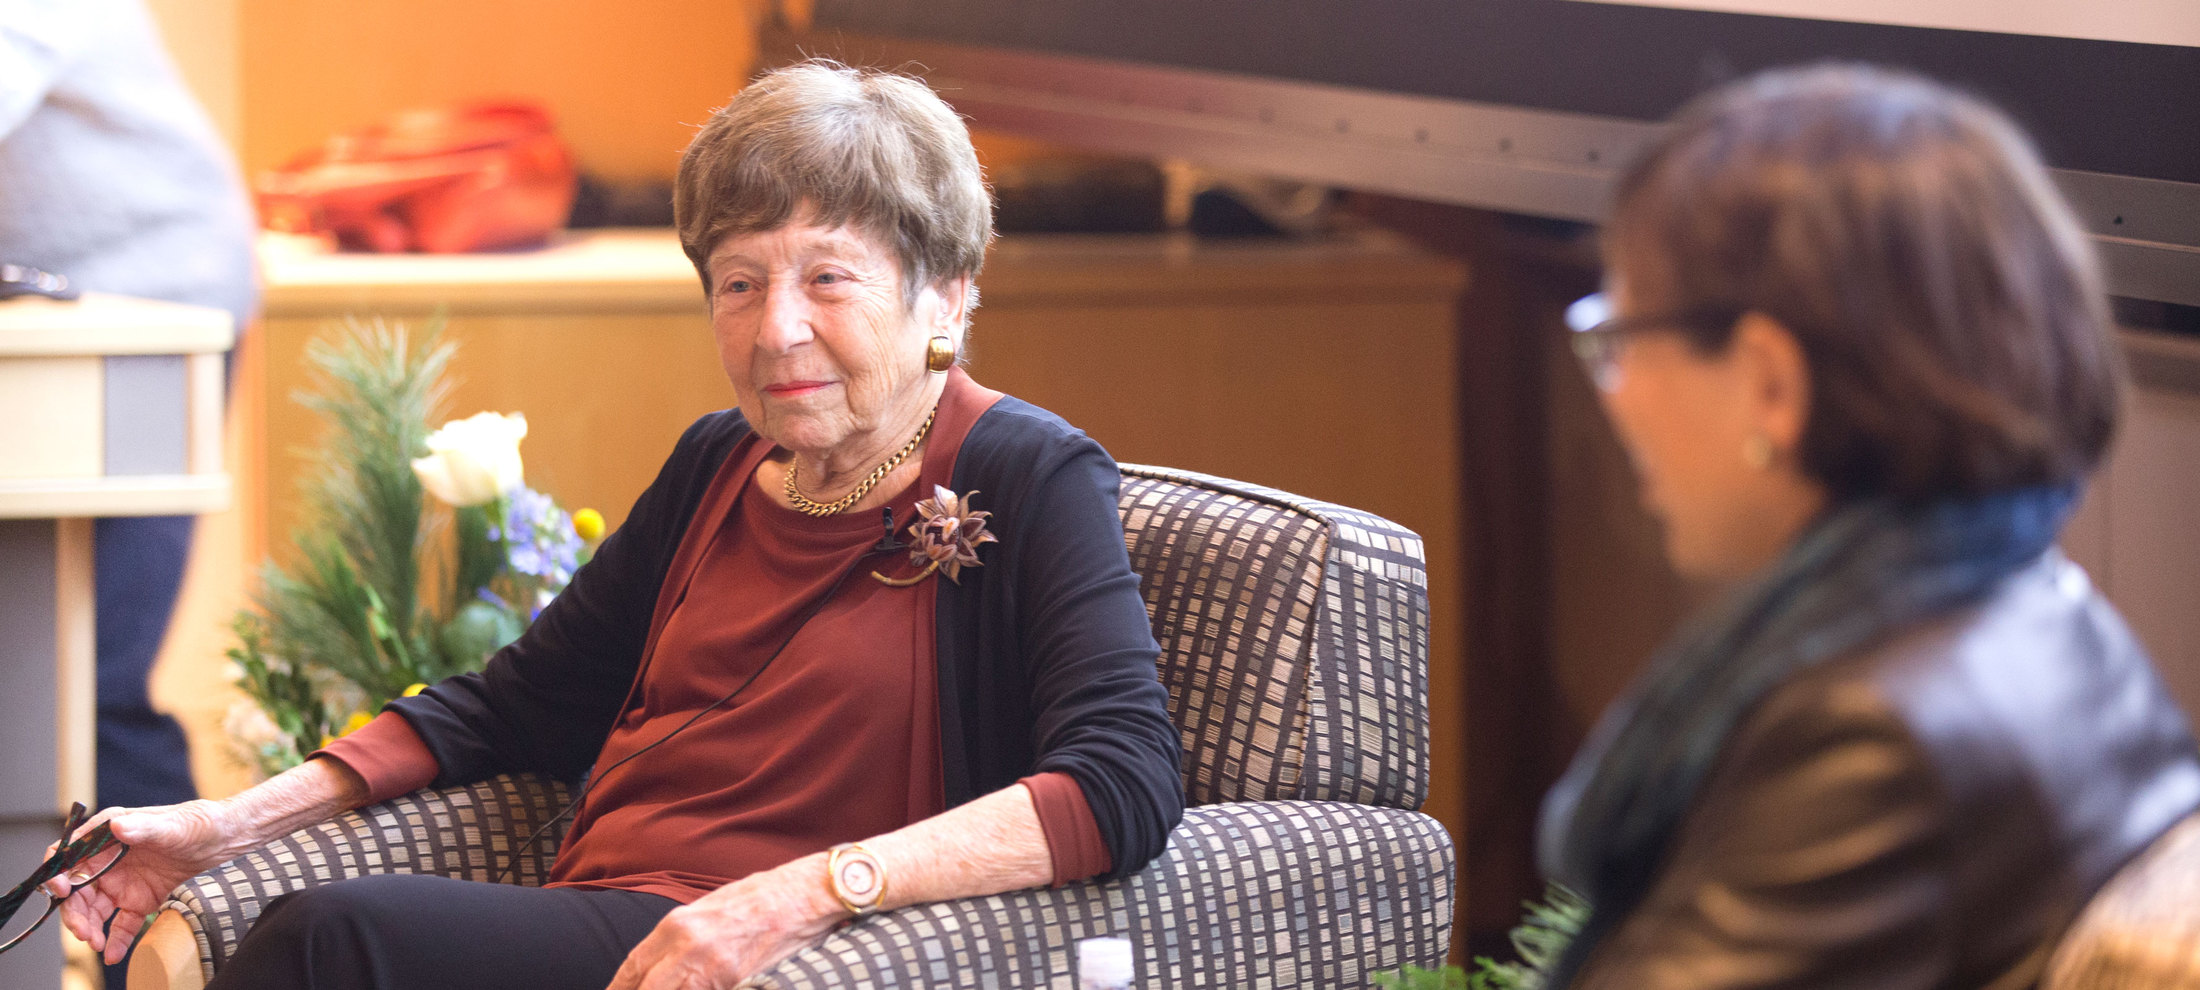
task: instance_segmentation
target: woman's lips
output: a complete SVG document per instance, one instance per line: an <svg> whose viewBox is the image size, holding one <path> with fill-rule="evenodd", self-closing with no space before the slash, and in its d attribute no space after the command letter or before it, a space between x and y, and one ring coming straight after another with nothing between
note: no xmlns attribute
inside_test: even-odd
<svg viewBox="0 0 2200 990"><path fill-rule="evenodd" d="M764 387L765 393L778 398L797 398L814 394L833 384L826 381L811 381L805 380L771 384Z"/></svg>

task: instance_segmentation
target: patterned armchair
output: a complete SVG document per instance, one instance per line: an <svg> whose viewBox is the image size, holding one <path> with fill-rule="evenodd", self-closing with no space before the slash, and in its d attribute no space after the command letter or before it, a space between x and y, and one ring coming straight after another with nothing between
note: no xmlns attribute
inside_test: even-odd
<svg viewBox="0 0 2200 990"><path fill-rule="evenodd" d="M913 907L865 919L784 962L758 982L771 988L1073 986L1075 941L1097 935L1125 935L1137 946L1139 987L1355 987L1409 964L1434 967L1446 957L1453 907L1453 844L1439 824L1417 812L1427 783L1427 594L1422 544L1416 535L1376 516L1251 485L1174 471L1125 465L1121 504L1128 546L1161 648L1160 668L1183 739L1189 809L1161 857L1132 878ZM140 945L131 986L201 986L227 957L268 900L299 887L372 872L432 872L486 881L522 838L564 805L564 787L529 777L507 777L440 792L418 792L294 834L185 883ZM540 883L556 847L550 842L516 871L516 883Z"/></svg>

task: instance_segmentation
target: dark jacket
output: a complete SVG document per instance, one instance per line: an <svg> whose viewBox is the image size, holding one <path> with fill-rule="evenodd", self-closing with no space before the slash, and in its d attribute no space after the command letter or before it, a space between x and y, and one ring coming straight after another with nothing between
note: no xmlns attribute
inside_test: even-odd
<svg viewBox="0 0 2200 990"><path fill-rule="evenodd" d="M1898 634L1870 649L1816 666L1775 689L1737 728L1687 816L1648 895L1594 954L1572 986L1600 990L1718 990L1749 987L2008 988L2035 986L2056 941L2089 897L2127 860L2200 803L2200 767L2186 723L2123 622L2076 566L2053 552L2013 576L1989 600Z"/></svg>
<svg viewBox="0 0 2200 990"><path fill-rule="evenodd" d="M1113 863L1109 877L1129 876L1159 854L1182 812L1180 745L1156 671L1158 651L1127 555L1117 503L1119 472L1102 447L1054 415L1005 396L978 415L956 452L928 452L926 475L953 456L952 491L977 492L999 542L982 548L983 566L963 570L959 584L938 581L935 617L943 775L949 808L1038 772L1065 771L1080 784ZM708 414L690 427L628 518L519 641L493 656L482 673L445 680L414 698L393 702L441 763L436 786L449 786L519 769L574 780L593 764L636 674L665 575L714 474L752 430L739 411Z"/></svg>

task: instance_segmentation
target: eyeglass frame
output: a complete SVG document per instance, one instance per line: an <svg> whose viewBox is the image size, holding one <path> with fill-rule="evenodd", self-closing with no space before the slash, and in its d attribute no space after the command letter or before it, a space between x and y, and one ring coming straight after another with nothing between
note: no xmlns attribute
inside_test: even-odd
<svg viewBox="0 0 2200 990"><path fill-rule="evenodd" d="M1618 362L1627 336L1646 331L1684 332L1689 331L1711 332L1729 329L1744 311L1731 306L1701 306L1671 312L1626 316L1613 315L1607 295L1600 291L1581 297L1567 307L1564 318L1568 327L1571 348L1593 384L1602 392L1609 393L1617 389L1619 382Z"/></svg>
<svg viewBox="0 0 2200 990"><path fill-rule="evenodd" d="M118 848L119 852L95 872L78 881L72 881L70 893L57 896L48 893L49 902L39 919L22 932L0 944L0 954L13 949L38 930L75 891L103 876L117 864L129 850L129 846L113 836L110 824L105 822L71 842L69 836L82 827L90 815L82 802L76 802L65 820L62 831L62 843L29 877L0 898L0 928L4 928L26 904L33 893L40 892L46 883L111 848Z"/></svg>

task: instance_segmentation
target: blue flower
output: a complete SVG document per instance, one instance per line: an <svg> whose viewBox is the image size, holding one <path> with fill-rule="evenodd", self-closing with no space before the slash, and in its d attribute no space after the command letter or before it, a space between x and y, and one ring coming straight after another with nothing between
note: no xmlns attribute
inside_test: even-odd
<svg viewBox="0 0 2200 990"><path fill-rule="evenodd" d="M502 533L507 565L514 573L538 579L553 594L564 587L578 567L583 544L576 532L570 515L559 507L547 496L523 486L513 490L507 495Z"/></svg>

